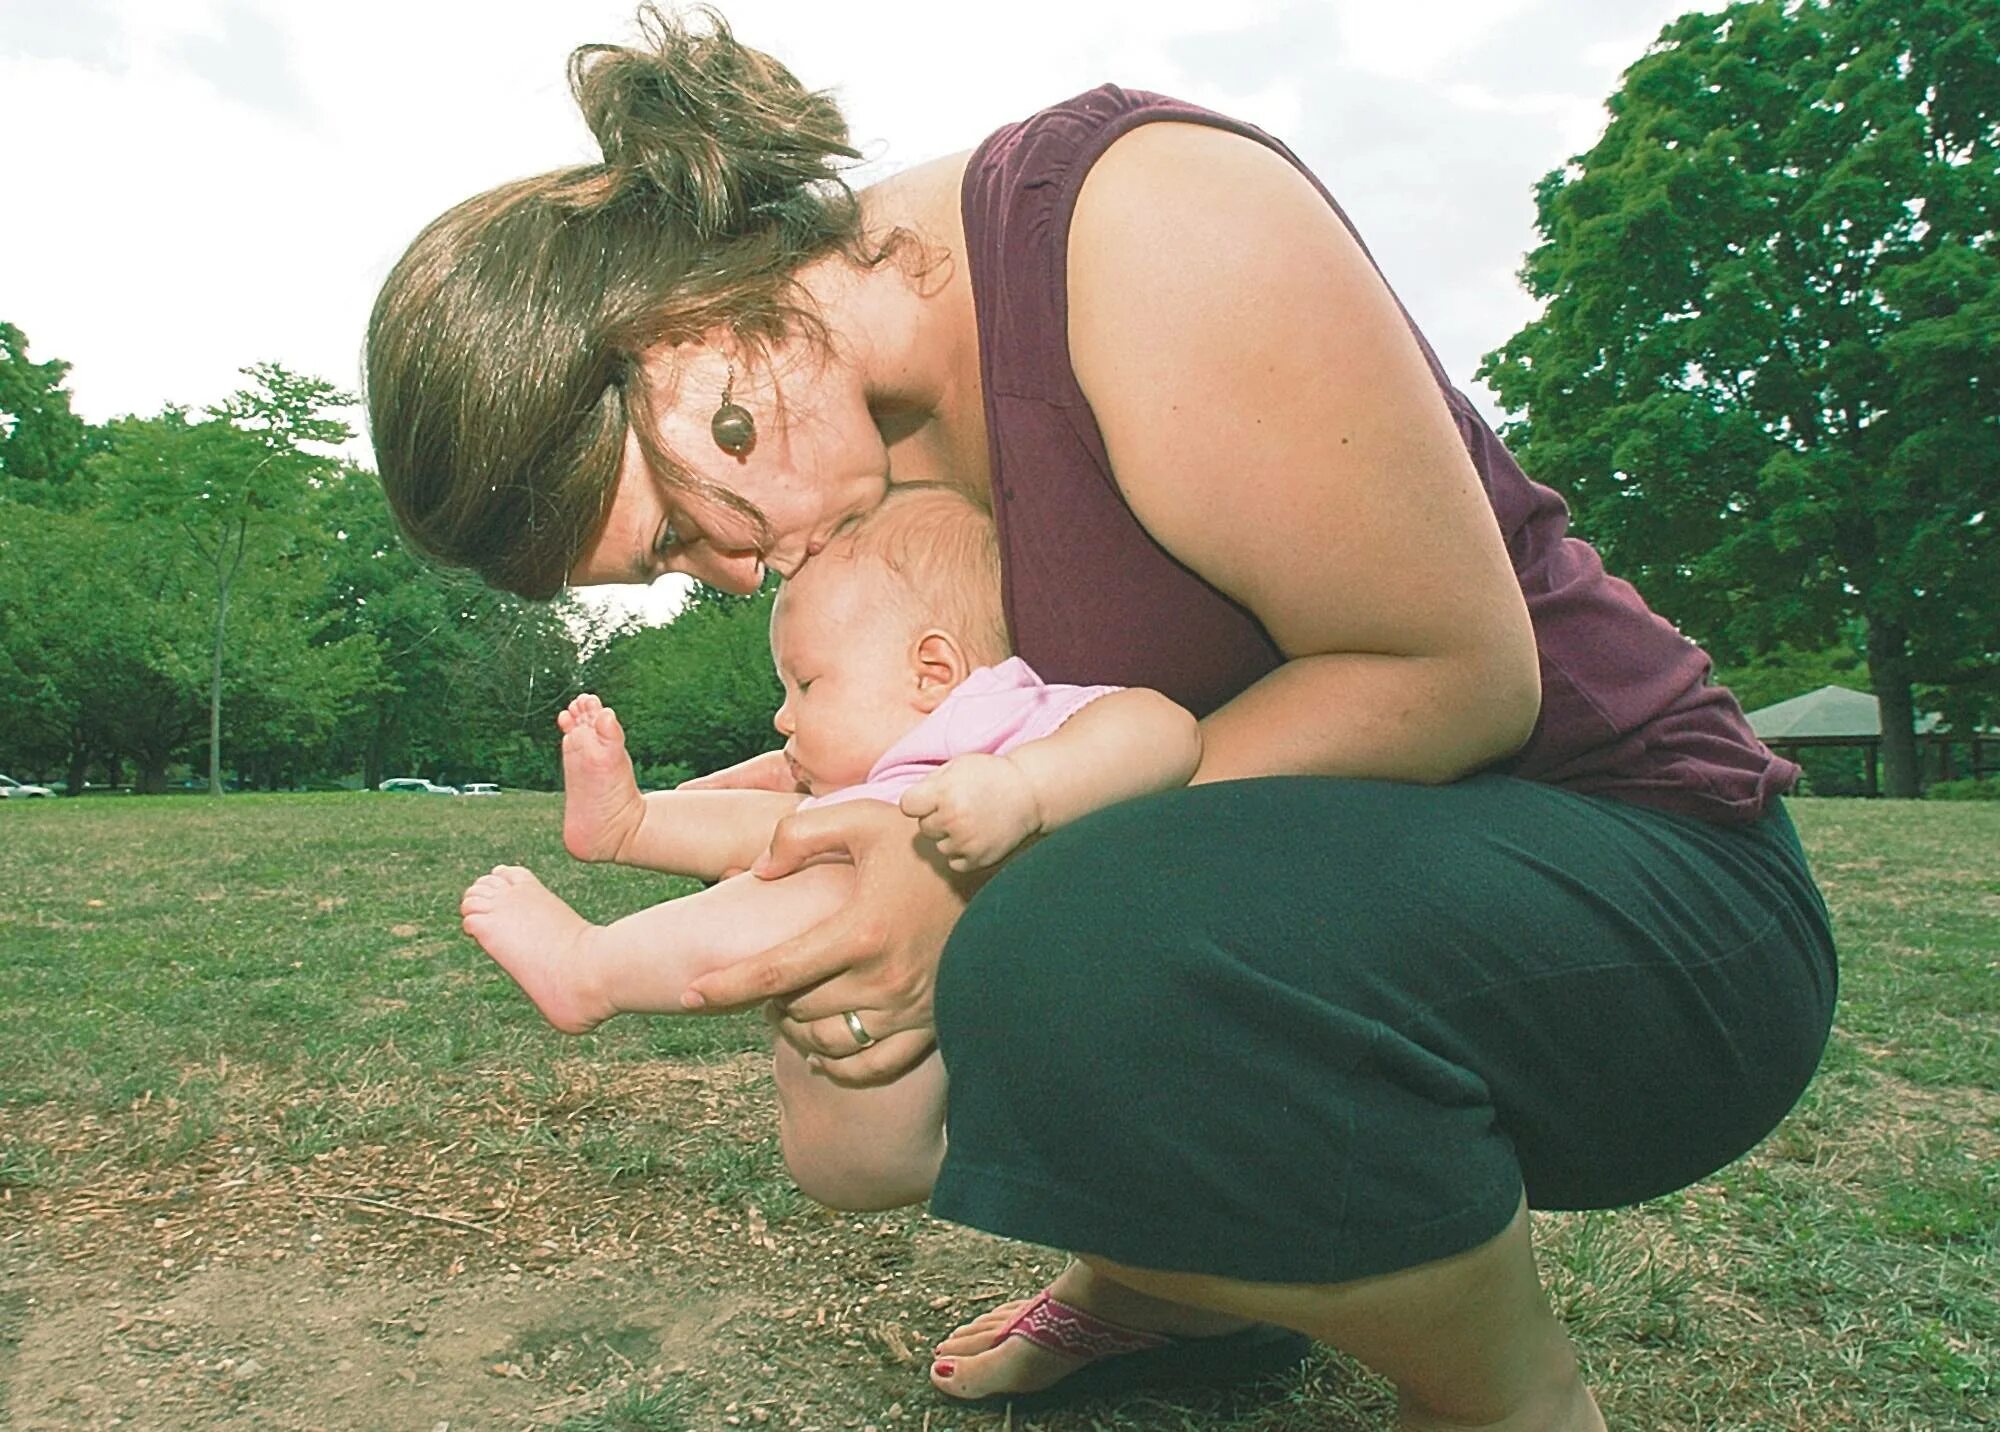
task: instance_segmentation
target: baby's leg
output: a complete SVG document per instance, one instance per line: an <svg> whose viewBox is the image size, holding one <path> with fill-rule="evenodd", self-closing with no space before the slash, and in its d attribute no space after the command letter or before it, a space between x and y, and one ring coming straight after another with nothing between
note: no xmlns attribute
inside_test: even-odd
<svg viewBox="0 0 2000 1432"><path fill-rule="evenodd" d="M606 927L592 926L521 867L502 866L473 884L462 903L465 928L511 975L555 1028L581 1034L618 1012L683 1013L679 995L692 981L711 970L765 950L818 924L843 905L852 888L852 867L825 863L770 882L739 875L697 894L650 907ZM945 1077L937 1053L888 1085L846 1088L809 1069L798 1052L780 1039L774 1056L782 1141L787 1163L803 1192L828 1206L856 1210L902 1206L927 1197L944 1152Z"/></svg>
<svg viewBox="0 0 2000 1432"><path fill-rule="evenodd" d="M469 887L460 905L465 930L511 975L553 1026L567 1033L581 1033L622 1011L682 1015L681 994L699 976L765 950L821 922L839 908L851 887L852 869L844 865L822 865L770 882L742 874L698 893L641 910L608 926L592 926L522 867L501 866Z"/></svg>
<svg viewBox="0 0 2000 1432"><path fill-rule="evenodd" d="M828 1207L854 1211L886 1209L919 1202L929 1196L945 1150L946 1078L940 1057L934 1049L919 1065L888 1084L859 1088L841 1086L809 1068L798 1051L781 1039L776 1044L775 1061L783 1152L789 1169L802 1191Z"/></svg>
<svg viewBox="0 0 2000 1432"><path fill-rule="evenodd" d="M561 746L564 781L564 845L574 857L587 861L613 861L642 819L644 806L622 730L614 712L592 694L578 696L556 719L563 736Z"/></svg>

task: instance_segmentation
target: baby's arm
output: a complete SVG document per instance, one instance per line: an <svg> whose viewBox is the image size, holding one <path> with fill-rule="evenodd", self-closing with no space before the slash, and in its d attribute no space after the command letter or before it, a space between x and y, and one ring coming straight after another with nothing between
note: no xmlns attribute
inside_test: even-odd
<svg viewBox="0 0 2000 1432"><path fill-rule="evenodd" d="M1142 688L1127 688L1091 701L1050 735L1021 745L1004 756L962 755L903 794L901 807L937 845L952 870L971 871L997 863L1025 840L1053 830L1091 812L1137 796L1186 784L1200 762L1201 740L1197 718L1164 695Z"/></svg>

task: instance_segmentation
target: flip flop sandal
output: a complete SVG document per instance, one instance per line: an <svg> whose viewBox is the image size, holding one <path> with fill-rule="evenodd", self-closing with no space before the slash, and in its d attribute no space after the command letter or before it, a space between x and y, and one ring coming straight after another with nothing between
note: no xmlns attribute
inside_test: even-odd
<svg viewBox="0 0 2000 1432"><path fill-rule="evenodd" d="M1304 1360L1313 1345L1303 1334L1260 1323L1229 1334L1206 1337L1178 1337L1125 1327L1058 1300L1044 1290L1002 1332L997 1342L1016 1336L1059 1354L1083 1360L1084 1364L1050 1387L1026 1393L998 1393L975 1399L948 1399L972 1408L998 1408L1008 1403L1025 1414L1125 1392L1195 1387L1230 1387L1256 1382L1287 1372Z"/></svg>

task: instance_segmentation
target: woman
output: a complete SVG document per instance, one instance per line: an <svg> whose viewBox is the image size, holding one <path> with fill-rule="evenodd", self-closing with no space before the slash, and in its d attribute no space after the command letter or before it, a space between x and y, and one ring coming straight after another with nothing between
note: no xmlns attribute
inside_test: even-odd
<svg viewBox="0 0 2000 1432"><path fill-rule="evenodd" d="M973 899L867 810L831 807L787 821L762 869L773 876L829 851L856 862L856 895L842 917L765 957L702 981L691 1005L781 1001L784 1035L838 1078L865 1083L941 1049L952 1078L951 1141L932 1211L998 1234L1079 1250L1047 1300L995 1310L942 1343L932 1381L959 1398L1064 1391L1173 1370L1253 1369L1276 1347L1262 1325L1296 1329L1350 1352L1395 1382L1405 1427L1596 1428L1603 1424L1535 1277L1525 1208L1614 1206L1677 1188L1743 1153L1779 1120L1808 1080L1828 1029L1835 977L1824 912L1777 798L1796 773L1757 744L1701 655L1565 533L1561 501L1528 481L1440 369L1329 197L1281 146L1239 122L1107 86L853 196L835 177L850 149L837 111L727 32L648 17L644 46L579 50L571 76L606 161L511 184L458 205L422 234L388 280L370 325L368 402L384 486L413 541L522 594L681 572L734 592L795 571L894 482L949 482L993 506L1015 649L1052 680L1154 686L1204 717L1196 785L1083 820L1016 859ZM766 761L723 779L783 782Z"/></svg>

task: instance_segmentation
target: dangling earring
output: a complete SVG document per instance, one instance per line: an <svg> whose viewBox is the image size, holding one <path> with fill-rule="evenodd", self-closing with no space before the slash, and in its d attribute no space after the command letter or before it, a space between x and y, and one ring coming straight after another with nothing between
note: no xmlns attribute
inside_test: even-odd
<svg viewBox="0 0 2000 1432"><path fill-rule="evenodd" d="M711 434L718 447L732 456L741 457L751 450L756 440L755 422L751 412L732 401L734 373L732 365L729 369L720 404L711 419Z"/></svg>

